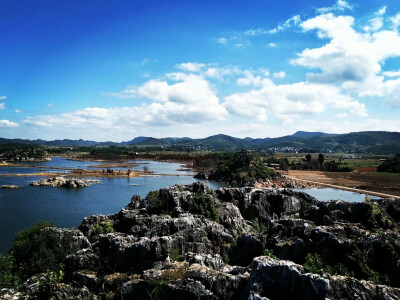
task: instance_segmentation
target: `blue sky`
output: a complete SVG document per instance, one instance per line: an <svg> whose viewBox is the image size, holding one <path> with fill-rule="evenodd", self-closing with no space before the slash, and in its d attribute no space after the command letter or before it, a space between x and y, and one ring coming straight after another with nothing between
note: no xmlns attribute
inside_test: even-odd
<svg viewBox="0 0 400 300"><path fill-rule="evenodd" d="M338 133L366 130L400 131L400 5L398 1L291 1L150 1L0 1L0 133L0 137L37 139L78 138L102 141L108 140L117 141L128 140L136 136L176 136L205 137L213 134L224 133L239 137L274 137L293 133L298 130Z"/></svg>

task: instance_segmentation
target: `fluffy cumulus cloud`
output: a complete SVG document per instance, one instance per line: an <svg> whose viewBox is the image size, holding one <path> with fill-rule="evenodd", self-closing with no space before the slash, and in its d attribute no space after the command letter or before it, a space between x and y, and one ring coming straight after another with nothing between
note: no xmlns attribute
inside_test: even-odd
<svg viewBox="0 0 400 300"><path fill-rule="evenodd" d="M304 31L309 31L316 30L318 38L330 40L329 42L318 48L306 49L299 53L297 59L292 60L292 64L299 65L312 69L320 70L320 72L312 72L307 74L307 77L310 82L328 84L340 84L344 90L358 93L359 96L374 96L389 97L388 88L394 90L398 82L392 81L384 81L384 72L382 75L382 66L387 59L400 56L400 35L395 31L387 30L383 30L365 33L359 32L354 28L354 18L350 16L336 16L331 13L319 15L305 21L300 24ZM382 10L376 14L384 14Z"/></svg>
<svg viewBox="0 0 400 300"><path fill-rule="evenodd" d="M392 23L392 29L396 31L397 31L400 25L400 12L395 16L390 18L390 20Z"/></svg>
<svg viewBox="0 0 400 300"><path fill-rule="evenodd" d="M284 119L289 116L304 114L316 114L324 112L328 107L341 110L341 109L349 111L354 114L360 116L367 116L365 105L353 99L349 96L341 94L339 89L330 85L307 83L303 82L285 85L276 85L271 81L264 81L263 87L242 93L236 93L226 97L226 101L225 105L228 111L233 114L245 117L251 117L260 121L264 121L273 116Z"/></svg>
<svg viewBox="0 0 400 300"><path fill-rule="evenodd" d="M383 75L387 77L400 77L400 70L396 71L388 71L382 72Z"/></svg>
<svg viewBox="0 0 400 300"><path fill-rule="evenodd" d="M205 64L203 63L190 62L186 63L182 63L177 65L176 67L182 70L193 72L197 72L201 70L201 69L205 67Z"/></svg>
<svg viewBox="0 0 400 300"><path fill-rule="evenodd" d="M273 76L276 78L281 78L281 79L286 77L286 73L283 71L279 71L281 72L277 72L273 73Z"/></svg>
<svg viewBox="0 0 400 300"><path fill-rule="evenodd" d="M250 70L245 70L243 73L244 76L237 79L237 85L242 86L254 86L259 87L272 81L269 80L271 79L261 77L260 75L254 75L254 72L248 71Z"/></svg>
<svg viewBox="0 0 400 300"><path fill-rule="evenodd" d="M112 95L124 98L147 99L151 103L138 106L107 108L88 108L68 113L53 115L45 115L32 117L25 120L24 124L34 125L46 128L67 128L76 129L92 128L98 131L111 129L122 132L131 132L133 128L143 127L171 126L175 124L198 124L207 121L221 120L226 114L225 108L219 103L219 99L211 88L209 82L199 75L183 73L172 73L167 75L172 83L160 80L150 80L139 86L133 86Z"/></svg>
<svg viewBox="0 0 400 300"><path fill-rule="evenodd" d="M17 127L19 126L18 123L13 122L8 120L2 119L4 120L0 120L0 127L9 127L9 128L13 127Z"/></svg>

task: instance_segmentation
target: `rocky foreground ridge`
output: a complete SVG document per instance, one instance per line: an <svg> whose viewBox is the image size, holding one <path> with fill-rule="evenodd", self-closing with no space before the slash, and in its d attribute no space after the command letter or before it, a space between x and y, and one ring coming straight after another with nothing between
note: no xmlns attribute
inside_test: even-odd
<svg viewBox="0 0 400 300"><path fill-rule="evenodd" d="M305 193L282 189L225 188L211 191L203 182L185 186L177 185L152 192L144 199L134 195L126 208L113 215L95 215L84 219L78 229L53 229L62 237L67 234L71 235L73 253L66 258L64 282L44 294L40 287L40 274L34 276L14 290L3 289L0 293L2 299L116 299L400 299L400 237L399 233L400 201L387 199L362 203L350 203L342 201L321 202Z"/></svg>

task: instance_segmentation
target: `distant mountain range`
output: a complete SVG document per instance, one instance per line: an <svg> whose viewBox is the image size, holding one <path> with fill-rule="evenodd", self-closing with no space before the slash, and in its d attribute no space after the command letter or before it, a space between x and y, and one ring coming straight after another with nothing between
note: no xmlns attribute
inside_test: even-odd
<svg viewBox="0 0 400 300"><path fill-rule="evenodd" d="M40 140L8 139L0 138L0 144L23 144L27 145L32 144L47 146L103 146L108 145L112 146L125 145L169 147L192 149L226 150L247 149L261 150L275 148L281 151L301 150L330 151L335 152L348 151L378 153L396 153L400 152L400 132L371 131L361 132L354 132L346 134L329 134L321 132L311 132L299 131L291 135L275 138L236 138L231 136L220 134L201 139L194 139L187 137L179 138L165 137L167 138L137 137L129 141L119 143L113 142L98 142L79 139L80 140L71 140L67 139L50 141Z"/></svg>

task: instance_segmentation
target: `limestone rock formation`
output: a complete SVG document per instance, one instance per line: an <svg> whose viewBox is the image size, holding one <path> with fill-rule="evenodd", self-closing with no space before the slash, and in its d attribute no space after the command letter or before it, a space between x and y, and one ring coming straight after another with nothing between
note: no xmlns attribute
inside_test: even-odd
<svg viewBox="0 0 400 300"><path fill-rule="evenodd" d="M87 187L95 183L100 183L101 181L100 180L90 179L80 179L70 178L59 176L55 177L45 179L41 179L38 181L34 181L29 184L32 186L44 186L55 187L76 188L80 188Z"/></svg>
<svg viewBox="0 0 400 300"><path fill-rule="evenodd" d="M321 202L306 194L284 189L223 188L216 191L209 189L203 182L189 185L177 185L152 192L145 198L134 196L126 208L113 215L96 215L85 218L73 235L77 251L66 258L64 283L58 284L56 289L49 291L47 296L56 299L153 299L374 299L400 299L400 267L399 202L395 200L368 201L364 203L350 203L342 201ZM38 288L34 277L14 290L1 290L0 297L6 299L36 299ZM63 235L63 229L54 229Z"/></svg>

